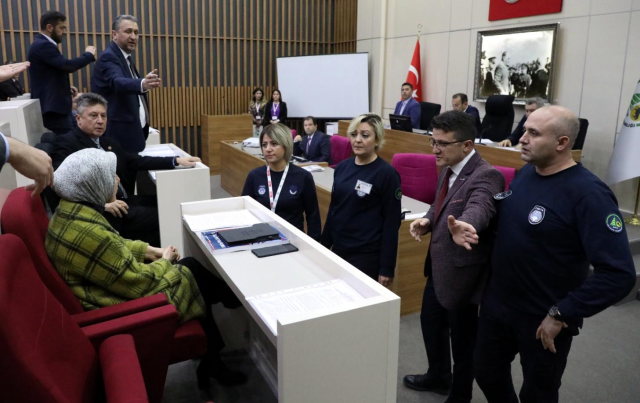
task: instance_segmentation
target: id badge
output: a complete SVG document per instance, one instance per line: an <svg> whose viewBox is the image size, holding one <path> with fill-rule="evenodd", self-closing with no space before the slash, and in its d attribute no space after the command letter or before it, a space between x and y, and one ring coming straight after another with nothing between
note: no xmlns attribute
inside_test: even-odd
<svg viewBox="0 0 640 403"><path fill-rule="evenodd" d="M272 120L278 120L278 116L272 115Z"/></svg>
<svg viewBox="0 0 640 403"><path fill-rule="evenodd" d="M364 194L370 194L372 187L372 185L363 181L359 180L358 180L356 185L355 188L356 191L361 192Z"/></svg>
<svg viewBox="0 0 640 403"><path fill-rule="evenodd" d="M256 120L258 121L262 120L262 117L260 116L256 116Z"/></svg>

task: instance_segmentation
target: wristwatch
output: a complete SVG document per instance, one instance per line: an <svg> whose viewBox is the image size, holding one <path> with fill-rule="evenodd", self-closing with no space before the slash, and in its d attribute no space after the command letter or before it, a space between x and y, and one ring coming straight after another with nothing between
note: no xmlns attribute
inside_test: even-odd
<svg viewBox="0 0 640 403"><path fill-rule="evenodd" d="M554 306L551 307L548 312L548 315L554 319L559 321L564 322L558 307L554 305Z"/></svg>

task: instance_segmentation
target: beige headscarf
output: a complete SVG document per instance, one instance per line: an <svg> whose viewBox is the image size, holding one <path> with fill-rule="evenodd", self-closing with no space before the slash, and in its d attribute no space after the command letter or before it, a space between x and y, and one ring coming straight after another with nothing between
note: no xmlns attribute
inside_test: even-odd
<svg viewBox="0 0 640 403"><path fill-rule="evenodd" d="M97 206L103 206L111 200L114 192L117 158L114 153L98 149L89 148L75 152L66 158L55 172L54 181L55 192L62 198L74 202L87 202Z"/></svg>

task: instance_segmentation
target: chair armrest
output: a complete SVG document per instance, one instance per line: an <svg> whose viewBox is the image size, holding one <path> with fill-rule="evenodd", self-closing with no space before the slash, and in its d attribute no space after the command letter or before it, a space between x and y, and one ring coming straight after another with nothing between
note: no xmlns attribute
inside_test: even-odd
<svg viewBox="0 0 640 403"><path fill-rule="evenodd" d="M98 352L103 342L114 335L125 334L130 334L134 340L148 395L150 402L160 402L163 393L172 344L179 318L179 314L174 306L169 304L160 307L88 326L81 328Z"/></svg>
<svg viewBox="0 0 640 403"><path fill-rule="evenodd" d="M107 403L148 403L147 394L144 381L133 338L131 335L125 334L111 337L103 342L99 350L100 364L102 372Z"/></svg>
<svg viewBox="0 0 640 403"><path fill-rule="evenodd" d="M160 293L158 294L133 300L111 306L72 315L72 317L80 327L83 327L110 320L155 308L169 304L165 294Z"/></svg>

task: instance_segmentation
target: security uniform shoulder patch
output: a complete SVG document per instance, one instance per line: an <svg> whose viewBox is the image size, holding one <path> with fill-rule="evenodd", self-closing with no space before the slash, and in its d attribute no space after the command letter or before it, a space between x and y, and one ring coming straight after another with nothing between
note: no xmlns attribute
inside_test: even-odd
<svg viewBox="0 0 640 403"><path fill-rule="evenodd" d="M493 196L495 200L501 200L505 199L511 195L513 191L509 190L505 192L498 193Z"/></svg>
<svg viewBox="0 0 640 403"><path fill-rule="evenodd" d="M397 200L401 200L402 196L402 192L400 188L398 188L395 192L395 196Z"/></svg>
<svg viewBox="0 0 640 403"><path fill-rule="evenodd" d="M609 214L606 219L606 225L609 230L615 233L619 233L623 231L623 226L621 218L616 214Z"/></svg>

